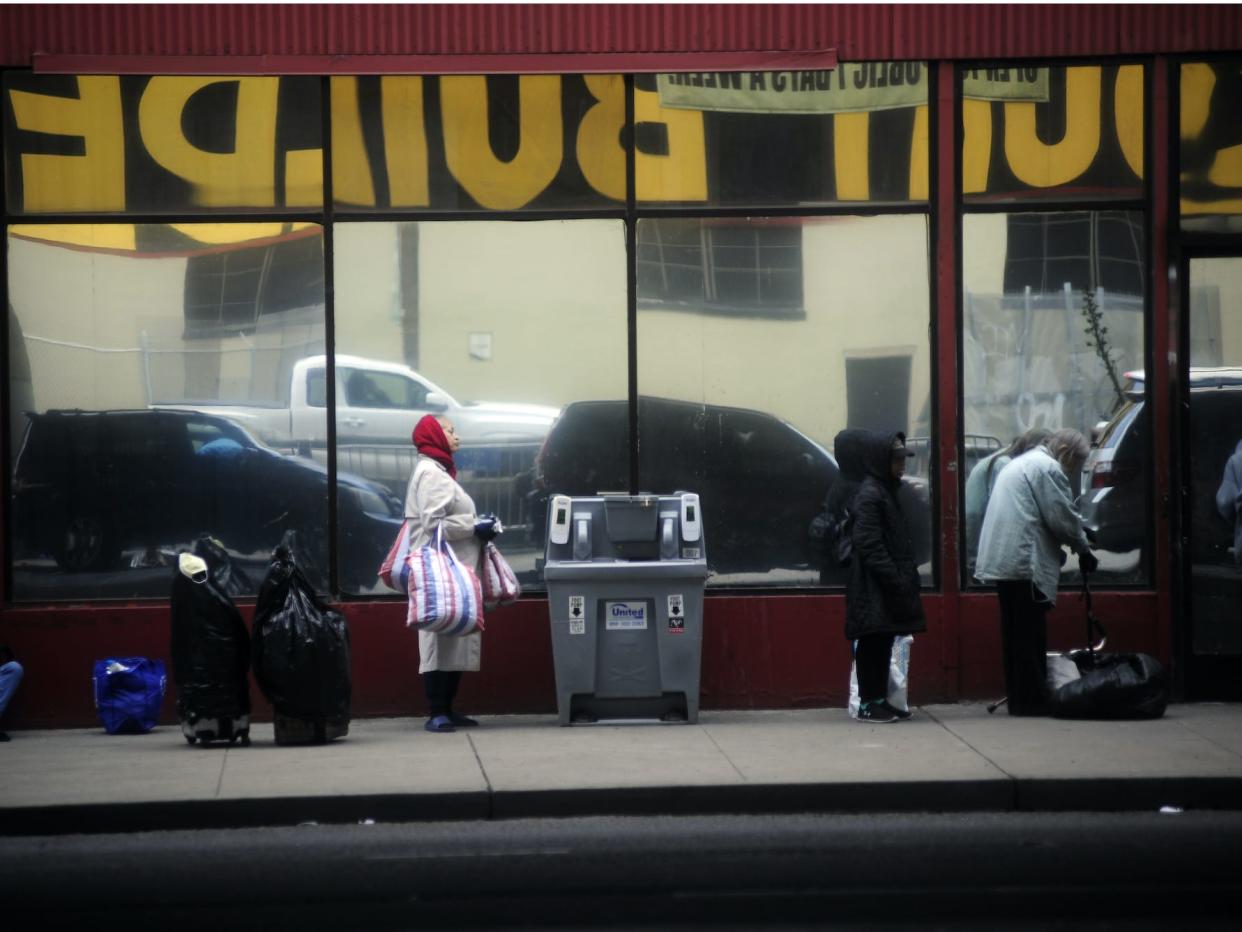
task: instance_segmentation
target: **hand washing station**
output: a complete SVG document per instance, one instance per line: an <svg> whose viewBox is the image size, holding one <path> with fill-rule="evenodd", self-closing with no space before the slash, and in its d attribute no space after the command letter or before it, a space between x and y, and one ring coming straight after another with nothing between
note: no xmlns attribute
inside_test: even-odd
<svg viewBox="0 0 1242 932"><path fill-rule="evenodd" d="M548 534L544 574L548 590L559 721L563 725L616 720L640 720L694 723L698 718L704 585L708 575L698 494L682 492L671 495L552 496L549 503Z"/></svg>

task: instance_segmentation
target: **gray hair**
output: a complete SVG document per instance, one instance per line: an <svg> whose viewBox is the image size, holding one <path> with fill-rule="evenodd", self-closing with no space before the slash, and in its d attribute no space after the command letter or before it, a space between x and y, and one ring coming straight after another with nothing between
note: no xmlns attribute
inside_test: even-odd
<svg viewBox="0 0 1242 932"><path fill-rule="evenodd" d="M1058 462L1067 473L1074 472L1084 464L1090 452L1090 446L1085 436L1075 429L1062 428L1051 433L1044 443L1052 457Z"/></svg>
<svg viewBox="0 0 1242 932"><path fill-rule="evenodd" d="M1014 439L1007 451L1010 455L1015 457L1031 450L1046 442L1051 435L1051 431L1042 427L1036 427L1028 430Z"/></svg>

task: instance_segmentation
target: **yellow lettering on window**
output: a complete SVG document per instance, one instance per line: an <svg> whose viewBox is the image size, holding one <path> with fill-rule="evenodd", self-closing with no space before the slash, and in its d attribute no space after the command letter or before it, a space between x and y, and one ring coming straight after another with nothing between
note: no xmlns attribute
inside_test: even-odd
<svg viewBox="0 0 1242 932"><path fill-rule="evenodd" d="M625 200L625 151L621 143L621 132L624 126L625 116L623 78L618 75L585 75L584 82L596 101L583 116L578 129L576 144L576 155L579 167L587 183L603 196L619 201Z"/></svg>
<svg viewBox="0 0 1242 932"><path fill-rule="evenodd" d="M665 126L667 142L667 154L659 155L635 152L636 200L649 202L674 201L707 201L706 149L702 111L678 110L660 107L658 92L635 90L635 122L661 124Z"/></svg>
<svg viewBox="0 0 1242 932"><path fill-rule="evenodd" d="M1182 66L1180 70L1180 139L1193 139L1198 137L1206 125L1210 114L1211 99L1216 82L1216 77L1211 65L1204 63L1190 63Z"/></svg>
<svg viewBox="0 0 1242 932"><path fill-rule="evenodd" d="M929 109L925 104L915 108L915 119L911 144L911 152L909 190L909 199L914 200L927 200L929 196Z"/></svg>
<svg viewBox="0 0 1242 932"><path fill-rule="evenodd" d="M285 157L285 205L289 207L321 207L323 200L323 155L321 149L289 150Z"/></svg>
<svg viewBox="0 0 1242 932"><path fill-rule="evenodd" d="M427 142L424 117L424 89L423 78L418 76L385 76L381 81L384 141L391 207L421 207L430 205Z"/></svg>
<svg viewBox="0 0 1242 932"><path fill-rule="evenodd" d="M837 199L842 200L865 200L869 198L868 144L869 112L838 113L833 116L834 157Z"/></svg>
<svg viewBox="0 0 1242 932"><path fill-rule="evenodd" d="M230 78L208 77L155 77L147 84L139 106L139 129L142 140L152 158L170 172L192 184L192 204L205 207L262 207L275 205L275 156L276 120L279 79L274 77ZM238 86L233 151L222 153L205 151L191 144L182 131L182 113L190 97L211 84L233 82Z"/></svg>
<svg viewBox="0 0 1242 932"><path fill-rule="evenodd" d="M1009 102L1005 103L1005 154L1013 174L1025 184L1041 189L1065 184L1081 176L1094 161L1100 145L1101 68L1097 66L1068 68L1066 72L1065 117L1066 131L1061 141L1051 144L1043 143L1036 134L1036 104L1031 102Z"/></svg>
<svg viewBox="0 0 1242 932"><path fill-rule="evenodd" d="M1214 185L1224 188L1233 188L1242 187L1242 145L1236 145L1218 151L1208 174L1208 180Z"/></svg>
<svg viewBox="0 0 1242 932"><path fill-rule="evenodd" d="M1138 177L1142 179L1144 172L1144 102L1143 69L1142 65L1129 65L1118 68L1115 92L1114 116L1119 142L1126 161Z"/></svg>
<svg viewBox="0 0 1242 932"><path fill-rule="evenodd" d="M333 159L332 171L333 185L333 198L336 203L369 207L375 206L376 198L373 184L372 171L365 148L358 101L357 78L350 76L333 76L331 80L330 89Z"/></svg>
<svg viewBox="0 0 1242 932"><path fill-rule="evenodd" d="M79 97L72 99L12 90L10 98L17 127L26 131L84 138L85 154L73 156L32 154L21 154L23 202L20 208L26 212L123 210L125 206L125 173L123 123L119 78L115 76L82 76L77 79Z"/></svg>
<svg viewBox="0 0 1242 932"><path fill-rule="evenodd" d="M992 101L965 99L962 103L963 133L962 160L962 178L963 194L986 193L989 173L992 144Z"/></svg>
<svg viewBox="0 0 1242 932"><path fill-rule="evenodd" d="M481 76L450 76L440 78L442 118L447 165L459 184L483 207L498 210L522 208L541 193L556 176L562 161L561 79L557 76L523 76L519 78L519 144L517 152L510 161L502 161L495 156L489 140L489 111L486 79Z"/></svg>

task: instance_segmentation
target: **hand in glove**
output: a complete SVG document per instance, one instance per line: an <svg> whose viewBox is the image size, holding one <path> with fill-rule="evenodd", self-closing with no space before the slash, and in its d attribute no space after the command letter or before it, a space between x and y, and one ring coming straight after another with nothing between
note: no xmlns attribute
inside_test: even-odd
<svg viewBox="0 0 1242 932"><path fill-rule="evenodd" d="M494 517L486 516L479 516L474 526L474 535L485 543L489 542L495 538L500 532L497 521Z"/></svg>
<svg viewBox="0 0 1242 932"><path fill-rule="evenodd" d="M1089 574L1094 572L1098 569L1099 563L1098 558L1089 550L1084 550L1079 555L1079 567L1081 572Z"/></svg>

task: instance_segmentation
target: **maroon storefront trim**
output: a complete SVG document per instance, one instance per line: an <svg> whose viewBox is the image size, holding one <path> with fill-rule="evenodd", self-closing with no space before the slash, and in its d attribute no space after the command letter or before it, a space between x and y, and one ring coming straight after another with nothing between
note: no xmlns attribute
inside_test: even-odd
<svg viewBox="0 0 1242 932"><path fill-rule="evenodd" d="M763 50L714 51L710 52L493 54L373 55L270 55L245 56L33 54L33 72L47 74L257 75L548 74L828 70L837 67L836 49L809 51Z"/></svg>

